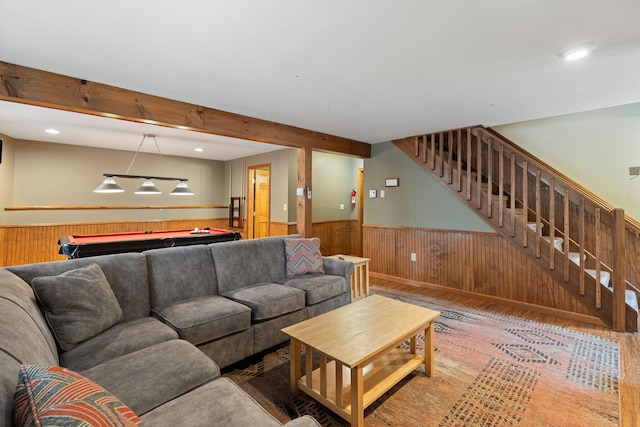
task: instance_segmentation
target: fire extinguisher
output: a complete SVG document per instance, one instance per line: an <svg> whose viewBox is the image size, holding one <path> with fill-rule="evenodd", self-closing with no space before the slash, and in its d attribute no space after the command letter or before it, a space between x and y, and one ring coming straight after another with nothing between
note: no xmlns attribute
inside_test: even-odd
<svg viewBox="0 0 640 427"><path fill-rule="evenodd" d="M351 204L354 205L356 204L356 190L354 189L352 189L351 194Z"/></svg>

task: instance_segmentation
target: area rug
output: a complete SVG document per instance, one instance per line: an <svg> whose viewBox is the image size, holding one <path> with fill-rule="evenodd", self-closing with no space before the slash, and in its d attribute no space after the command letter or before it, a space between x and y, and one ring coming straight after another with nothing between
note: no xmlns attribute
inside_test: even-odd
<svg viewBox="0 0 640 427"><path fill-rule="evenodd" d="M425 376L423 366L417 369L365 410L365 426L387 426L618 426L619 347L616 341L515 317L493 313L434 298L400 293L375 292L381 295L436 310L441 313L435 323L435 371L431 378ZM311 414L324 426L345 426L349 424L304 394L292 398L289 387L289 352L286 344L225 370L223 374L233 380L283 423L304 414ZM419 351L423 351L423 337L419 337Z"/></svg>

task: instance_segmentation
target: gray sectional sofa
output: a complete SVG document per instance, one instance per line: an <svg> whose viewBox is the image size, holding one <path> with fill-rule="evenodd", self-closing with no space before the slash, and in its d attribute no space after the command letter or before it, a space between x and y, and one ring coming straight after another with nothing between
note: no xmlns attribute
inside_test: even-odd
<svg viewBox="0 0 640 427"><path fill-rule="evenodd" d="M321 258L322 272L288 277L285 241L298 235L152 250L142 253L128 253L0 268L0 425L13 426L14 395L21 365L62 366L104 388L149 426L277 426L281 424L231 381L221 376L220 369L285 341L281 328L344 305L350 302L350 278L354 264L330 258ZM302 416L286 424L291 427L319 425L312 417ZM87 293L75 292L88 283Z"/></svg>

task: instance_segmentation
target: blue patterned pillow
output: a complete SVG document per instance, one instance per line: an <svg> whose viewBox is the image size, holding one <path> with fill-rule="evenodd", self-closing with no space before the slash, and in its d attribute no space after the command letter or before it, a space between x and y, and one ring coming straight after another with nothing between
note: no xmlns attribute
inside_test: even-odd
<svg viewBox="0 0 640 427"><path fill-rule="evenodd" d="M284 238L287 262L286 267L286 276L291 277L304 274L324 273L324 265L322 256L320 250L320 238Z"/></svg>
<svg viewBox="0 0 640 427"><path fill-rule="evenodd" d="M19 373L19 380L14 396L14 417L16 426L59 426L80 427L109 426L125 427L141 425L141 421L133 411L114 396L94 382L80 375L59 366L47 368L34 365L21 365Z"/></svg>

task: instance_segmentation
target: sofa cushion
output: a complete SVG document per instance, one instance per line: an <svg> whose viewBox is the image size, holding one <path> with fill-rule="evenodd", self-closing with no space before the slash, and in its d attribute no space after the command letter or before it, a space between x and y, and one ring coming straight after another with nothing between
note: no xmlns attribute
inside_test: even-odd
<svg viewBox="0 0 640 427"><path fill-rule="evenodd" d="M19 374L19 378L14 397L14 403L15 425L20 426L29 426L34 425L51 426L55 425L66 426L99 425L104 426L137 426L141 421L133 411L99 385L78 374L58 366L47 368L36 365L21 365Z"/></svg>
<svg viewBox="0 0 640 427"><path fill-rule="evenodd" d="M95 263L81 268L68 271L57 276L47 276L35 277L32 281L32 285L38 298L44 309L45 316L61 349L70 350L80 342L92 337L105 330L122 319L122 311L114 294L101 268Z"/></svg>
<svg viewBox="0 0 640 427"><path fill-rule="evenodd" d="M98 256L50 262L5 267L28 283L32 283L33 278L40 276L54 276L92 264L98 264L103 272L118 301L123 313L123 320L129 320L149 316L150 311L148 277L146 260L144 255L140 253L124 253L118 254Z"/></svg>
<svg viewBox="0 0 640 427"><path fill-rule="evenodd" d="M216 275L211 253L207 245L194 245L169 248L156 249L143 252L147 261L149 280L151 307L153 308L179 301L210 295L218 294L216 280Z"/></svg>
<svg viewBox="0 0 640 427"><path fill-rule="evenodd" d="M56 343L38 305L32 288L19 277L7 270L0 268L0 287L1 291L0 298L0 348L20 363L28 363L48 365L59 365Z"/></svg>
<svg viewBox="0 0 640 427"><path fill-rule="evenodd" d="M220 369L213 360L208 357L192 344L184 340L177 339L157 344L103 363L80 373L99 384L114 394L137 414L141 415L171 400L220 376ZM209 402L210 406L216 402Z"/></svg>
<svg viewBox="0 0 640 427"><path fill-rule="evenodd" d="M224 295L251 308L253 321L262 321L302 309L305 305L305 292L295 288L274 283L262 283L254 286L250 286L229 292Z"/></svg>
<svg viewBox="0 0 640 427"><path fill-rule="evenodd" d="M209 245L214 261L219 294L223 295L231 291L260 283L273 282L286 277L286 259L284 247L284 236L273 236L271 237L217 243Z"/></svg>
<svg viewBox="0 0 640 427"><path fill-rule="evenodd" d="M323 259L320 250L320 239L316 238L284 238L286 261L286 276L291 277L304 274L312 273L324 273Z"/></svg>
<svg viewBox="0 0 640 427"><path fill-rule="evenodd" d="M206 342L247 329L251 326L251 309L247 306L218 295L212 295L207 297L201 297L169 304L152 309L152 315L156 317L177 331L179 337L197 345Z"/></svg>
<svg viewBox="0 0 640 427"><path fill-rule="evenodd" d="M141 417L146 426L177 426L184 425L184 420L189 420L188 427L230 426L245 426L278 427L282 425L251 397L232 381L227 378L219 378L146 414ZM316 424L306 424L315 426Z"/></svg>
<svg viewBox="0 0 640 427"><path fill-rule="evenodd" d="M322 274L311 274L309 275L297 276L284 281L283 284L297 288L305 291L306 299L306 305L313 305L350 291L346 283L346 279L342 276L338 276Z"/></svg>
<svg viewBox="0 0 640 427"><path fill-rule="evenodd" d="M60 355L60 365L75 371L83 371L112 359L119 357L162 342L177 339L179 335L172 328L152 317L146 317L119 323L92 338L78 344L75 348Z"/></svg>
<svg viewBox="0 0 640 427"><path fill-rule="evenodd" d="M59 364L55 341L37 304L32 288L22 279L4 268L0 268L0 426L13 426L13 400L20 364L29 363L50 366Z"/></svg>

